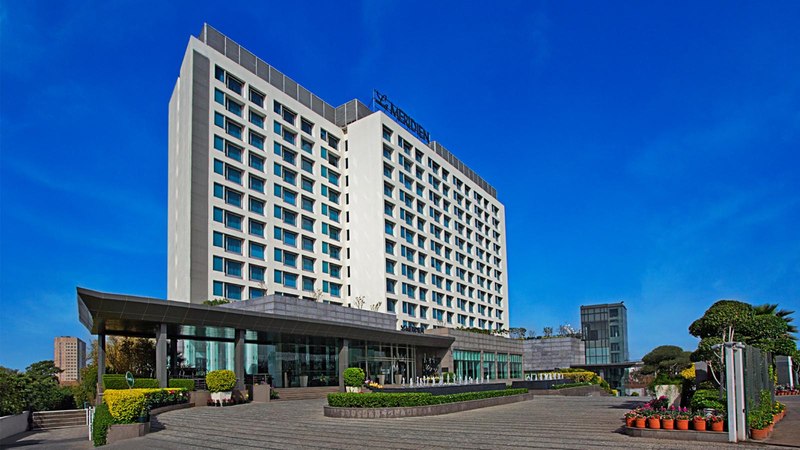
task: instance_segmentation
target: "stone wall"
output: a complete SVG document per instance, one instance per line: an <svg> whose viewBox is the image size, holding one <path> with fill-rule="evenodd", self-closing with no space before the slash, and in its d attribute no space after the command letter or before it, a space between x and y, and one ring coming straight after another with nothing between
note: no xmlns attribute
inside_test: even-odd
<svg viewBox="0 0 800 450"><path fill-rule="evenodd" d="M585 364L584 342L577 338L573 337L555 337L543 339L528 339L523 341L524 353L524 362L523 367L525 372L536 371L546 371L558 368L567 368L572 366Z"/></svg>

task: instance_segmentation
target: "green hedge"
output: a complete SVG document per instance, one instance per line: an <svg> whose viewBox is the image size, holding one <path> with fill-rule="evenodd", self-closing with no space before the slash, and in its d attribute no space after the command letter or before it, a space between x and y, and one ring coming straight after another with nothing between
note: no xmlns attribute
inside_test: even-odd
<svg viewBox="0 0 800 450"><path fill-rule="evenodd" d="M125 376L120 374L104 374L103 379L104 389L128 389L129 387L125 379ZM158 380L150 378L134 378L134 384L133 388L160 388Z"/></svg>
<svg viewBox="0 0 800 450"><path fill-rule="evenodd" d="M555 389L556 390L576 387L589 386L593 385L593 383L587 382L579 382L575 383L571 383L557 384L552 386L551 389Z"/></svg>
<svg viewBox="0 0 800 450"><path fill-rule="evenodd" d="M720 396L719 390L715 389L699 389L694 394L691 400L690 405L691 409L695 411L700 411L706 408L712 408L724 413L725 413L727 405L727 401L725 396Z"/></svg>
<svg viewBox="0 0 800 450"><path fill-rule="evenodd" d="M190 379L170 379L169 382L168 387L173 388L182 388L188 391L195 391L195 385L194 380Z"/></svg>
<svg viewBox="0 0 800 450"><path fill-rule="evenodd" d="M114 422L114 420L110 413L108 406L104 403L96 407L92 427L92 439L95 447L105 445L106 443L108 429Z"/></svg>
<svg viewBox="0 0 800 450"><path fill-rule="evenodd" d="M433 395L429 393L369 393L365 394L355 393L336 393L328 394L328 405L332 407L367 408L404 407L424 406L490 398L523 394L528 393L526 388L520 389L511 389L442 395Z"/></svg>

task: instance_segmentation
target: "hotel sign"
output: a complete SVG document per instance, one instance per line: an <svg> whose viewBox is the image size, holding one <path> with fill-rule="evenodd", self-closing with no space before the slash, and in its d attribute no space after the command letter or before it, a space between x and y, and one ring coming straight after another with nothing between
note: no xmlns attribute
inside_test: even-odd
<svg viewBox="0 0 800 450"><path fill-rule="evenodd" d="M390 101L385 94L383 94L376 90L374 90L374 96L372 100L384 110L391 115L410 131L426 143L430 143L430 136L428 131L426 130L412 118L406 114L403 110L399 108Z"/></svg>

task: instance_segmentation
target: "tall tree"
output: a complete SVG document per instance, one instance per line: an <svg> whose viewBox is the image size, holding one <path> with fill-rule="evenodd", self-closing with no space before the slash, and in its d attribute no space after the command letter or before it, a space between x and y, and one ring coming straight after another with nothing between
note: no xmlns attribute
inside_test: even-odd
<svg viewBox="0 0 800 450"><path fill-rule="evenodd" d="M646 375L653 374L657 376L660 374L664 374L670 377L677 377L680 371L692 365L690 359L691 352L685 351L681 347L670 345L665 345L657 347L643 357L642 361L644 364L640 370L641 374Z"/></svg>

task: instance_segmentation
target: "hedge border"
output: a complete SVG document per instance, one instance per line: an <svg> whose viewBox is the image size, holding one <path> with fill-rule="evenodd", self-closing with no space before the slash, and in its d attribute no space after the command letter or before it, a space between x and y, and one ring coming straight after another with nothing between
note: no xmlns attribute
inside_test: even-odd
<svg viewBox="0 0 800 450"><path fill-rule="evenodd" d="M424 406L410 407L375 408L348 408L324 406L324 413L325 417L340 418L365 419L392 418L432 416L453 413L488 407L497 406L532 400L536 397L531 393L522 394L487 398L481 399Z"/></svg>
<svg viewBox="0 0 800 450"><path fill-rule="evenodd" d="M528 389L523 388L519 389L511 389L460 393L454 394L434 395L422 392L408 393L372 393L368 394L350 393L334 393L328 394L328 405L332 407L361 408L419 407L499 397L523 394L528 393Z"/></svg>

